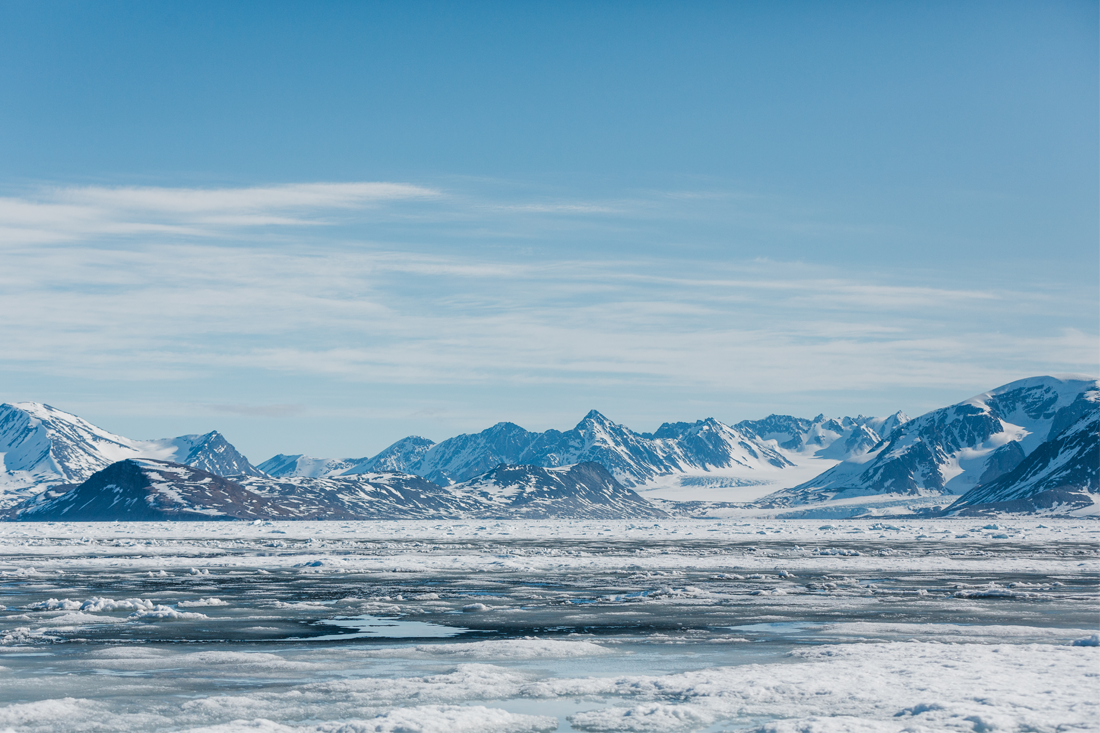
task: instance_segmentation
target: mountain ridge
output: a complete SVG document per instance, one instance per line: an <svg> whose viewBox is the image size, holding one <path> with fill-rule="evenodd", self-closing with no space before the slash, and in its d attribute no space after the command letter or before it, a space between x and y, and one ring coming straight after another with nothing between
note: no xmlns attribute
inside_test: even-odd
<svg viewBox="0 0 1100 733"><path fill-rule="evenodd" d="M639 486L661 475L735 468L751 471L788 468L794 465L775 438L753 427L763 421L743 421L732 427L713 418L687 422L664 423L653 433L637 433L615 422L593 409L575 427L566 431L552 429L536 434L511 422L500 422L478 433L458 435L438 443L413 435L393 443L375 456L355 459L323 459L300 455L278 455L258 466L273 476L334 476L381 470L411 472L442 484L461 483L499 464L559 467L589 461L601 463L625 486ZM868 425L895 424L908 419L901 412L886 418L818 418L814 421L786 416L776 416L797 427L799 443L812 444L820 455L806 454L810 458L837 455L844 457L866 450L881 439Z"/></svg>
<svg viewBox="0 0 1100 733"><path fill-rule="evenodd" d="M150 441L127 439L43 403L2 404L0 413L0 510L53 487L79 485L100 470L126 459L167 460L258 487L284 500L300 488L330 508L345 501L345 511L362 516L368 499L381 501L372 516L382 516L384 505L401 514L420 504L430 514L451 502L453 511L467 512L460 499L470 482L494 472L502 482L536 475L544 489L561 486L561 477L580 464L599 465L617 485L675 502L689 497L702 508L725 487L732 487L724 505L776 509L898 497L920 498L917 505L932 507L937 496L951 496L955 512L970 512L1008 505L1046 511L1053 505L1087 507L1100 492L1096 457L1100 436L1094 420L1100 412L1100 380L1074 375L1030 377L1007 384L912 419L900 411L885 417L802 418L778 414L728 425L711 417L693 422L665 422L654 433L637 433L592 409L571 429L530 432L511 422L500 422L480 432L455 436L439 443L411 435L366 458L324 459L280 454L255 467L217 431ZM787 481L786 487L760 498L762 491L738 488ZM400 508L386 497L398 495L407 506ZM453 493L437 494L439 487L457 487Z"/></svg>

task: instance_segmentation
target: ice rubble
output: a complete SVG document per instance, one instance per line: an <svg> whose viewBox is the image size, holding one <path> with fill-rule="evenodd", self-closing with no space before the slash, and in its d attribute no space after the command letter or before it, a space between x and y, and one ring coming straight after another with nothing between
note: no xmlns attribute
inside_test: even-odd
<svg viewBox="0 0 1100 733"><path fill-rule="evenodd" d="M446 672L415 677L348 679L300 683L285 691L207 696L180 704L149 697L146 710L136 714L132 705L112 708L108 702L69 698L0 707L0 724L31 732L95 730L94 721L111 715L117 730L139 730L160 719L159 729L218 731L264 730L300 733L329 731L551 731L559 721L510 711L511 701L583 699L604 704L572 714L568 722L580 731L667 732L697 730L722 721L758 722L758 730L831 730L821 721L836 717L837 730L1007 730L1050 731L1089 730L1100 710L1092 694L1100 653L1095 648L1045 645L969 645L911 642L831 645L795 650L783 664L751 664L658 675L546 678L487 664L461 664Z"/></svg>

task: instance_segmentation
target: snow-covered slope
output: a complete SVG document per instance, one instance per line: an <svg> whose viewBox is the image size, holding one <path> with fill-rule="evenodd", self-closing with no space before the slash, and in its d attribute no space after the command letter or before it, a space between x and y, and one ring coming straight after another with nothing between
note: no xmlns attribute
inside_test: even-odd
<svg viewBox="0 0 1100 733"><path fill-rule="evenodd" d="M1097 389L1098 381L1079 377L1058 378L1046 376L1021 380L898 425L883 441L865 454L853 456L818 476L798 486L766 497L766 503L795 505L862 496L886 494L920 496L965 493L980 484L986 484L1011 471L1051 436L1053 426L1065 427L1065 409L1073 405L1084 392Z"/></svg>
<svg viewBox="0 0 1100 733"><path fill-rule="evenodd" d="M385 471L407 472L411 466L419 464L429 449L435 444L432 440L419 436L409 436L398 441L371 458L356 460L345 473L352 474Z"/></svg>
<svg viewBox="0 0 1100 733"><path fill-rule="evenodd" d="M1083 510L1091 511L1100 501L1100 390L1089 390L1079 395L1075 402L1056 413L1050 432L1051 436L1010 470L964 494L947 510L947 514L971 514L993 512L1014 512L1079 513Z"/></svg>
<svg viewBox="0 0 1100 733"><path fill-rule="evenodd" d="M20 521L125 521L267 519L291 518L291 514L275 503L217 475L181 464L147 459L126 459L97 472L79 486L45 491L14 511L14 518Z"/></svg>
<svg viewBox="0 0 1100 733"><path fill-rule="evenodd" d="M600 463L589 462L567 467L549 468L534 466L500 466L473 480L449 488L454 494L482 505L481 515L493 518L515 518L538 519L552 518L595 519L654 518L668 515L620 484Z"/></svg>
<svg viewBox="0 0 1100 733"><path fill-rule="evenodd" d="M41 403L0 404L0 509L54 485L78 483L115 462L131 458L149 458L187 464L221 475L263 475L218 432L157 440L135 440L110 433L74 415Z"/></svg>
<svg viewBox="0 0 1100 733"><path fill-rule="evenodd" d="M430 446L417 457L415 453L406 452L405 469L442 485L463 481L482 474L500 464L516 464L521 462L525 450L537 436L512 423L502 422L476 434L463 434Z"/></svg>
<svg viewBox="0 0 1100 733"><path fill-rule="evenodd" d="M279 454L256 466L261 472L273 477L319 477L337 475L347 470L356 463L356 459L334 459L314 458L300 454L287 455Z"/></svg>

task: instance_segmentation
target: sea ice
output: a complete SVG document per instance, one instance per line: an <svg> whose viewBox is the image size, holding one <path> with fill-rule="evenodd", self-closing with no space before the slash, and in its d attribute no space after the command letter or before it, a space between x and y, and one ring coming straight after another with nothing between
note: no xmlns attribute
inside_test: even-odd
<svg viewBox="0 0 1100 733"><path fill-rule="evenodd" d="M304 733L375 731L775 731L1087 731L1099 717L1095 673L1100 661L1096 616L1100 527L1095 521L999 520L996 530L957 520L892 520L890 524L837 520L663 520L659 522L418 522L0 525L0 603L0 728L29 733L103 731L262 731Z"/></svg>

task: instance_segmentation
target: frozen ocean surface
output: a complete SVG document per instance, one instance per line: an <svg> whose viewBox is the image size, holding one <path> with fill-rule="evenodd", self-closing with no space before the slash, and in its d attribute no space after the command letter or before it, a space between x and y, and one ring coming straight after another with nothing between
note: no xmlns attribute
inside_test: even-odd
<svg viewBox="0 0 1100 733"><path fill-rule="evenodd" d="M686 520L638 522L440 522L0 524L0 731L287 731L439 733L549 731L1095 731L1100 715L1099 557L1100 521L801 521Z"/></svg>

